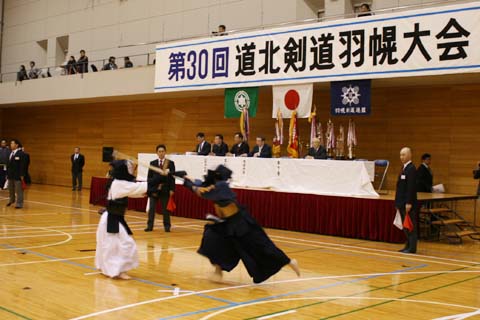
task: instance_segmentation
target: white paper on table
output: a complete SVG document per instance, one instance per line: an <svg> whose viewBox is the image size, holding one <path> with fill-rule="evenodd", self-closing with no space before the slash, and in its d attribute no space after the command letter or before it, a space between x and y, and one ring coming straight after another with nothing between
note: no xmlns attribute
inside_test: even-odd
<svg viewBox="0 0 480 320"><path fill-rule="evenodd" d="M445 188L443 184L439 184L432 187L432 192L437 193L445 193Z"/></svg>

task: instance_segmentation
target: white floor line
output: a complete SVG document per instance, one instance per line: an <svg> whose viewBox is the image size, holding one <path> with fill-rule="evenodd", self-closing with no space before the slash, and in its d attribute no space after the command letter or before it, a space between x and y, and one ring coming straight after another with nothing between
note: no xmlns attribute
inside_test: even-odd
<svg viewBox="0 0 480 320"><path fill-rule="evenodd" d="M58 230L51 229L47 229L49 230L60 233L61 233L68 237L65 240L53 243L41 245L23 247L21 248L12 248L0 249L0 251L6 251L21 250L26 249L41 248L55 246L67 243L68 242L74 238L69 234L69 233ZM33 227L32 228L41 229L45 229L47 228L39 227ZM7 226L20 227L17 225L5 225L5 226L9 227Z"/></svg>
<svg viewBox="0 0 480 320"><path fill-rule="evenodd" d="M268 236L277 242L283 242L292 244L312 246L319 248L326 248L334 250L351 252L367 254L377 256L392 257L401 259L425 262L447 265L458 267L463 267L480 268L480 266L473 266L470 264L480 264L480 262L445 258L439 257L416 254L409 254L397 253L392 251L349 245L338 244L326 242L309 240L297 238L271 235ZM200 231L201 226L196 227L184 227L187 228L191 228L194 230ZM450 263L442 261L460 262L465 264ZM283 239L293 240L289 241Z"/></svg>
<svg viewBox="0 0 480 320"><path fill-rule="evenodd" d="M201 294L208 294L214 292L219 292L256 287L269 286L279 284L301 282L316 280L331 280L347 278L358 278L378 276L408 276L420 274L439 274L476 273L480 273L480 271L453 271L448 270L444 271L432 271L416 272L418 271L406 272L378 273L360 274L355 274L336 276L313 277L309 278L300 278L259 283L260 284L248 284L233 286L210 289L194 292L196 293L187 293L182 295L176 296L162 297L138 302L96 312L69 319L71 320L81 320L118 311L120 311L148 304L175 299ZM440 303L435 304L463 307L474 310L478 309L477 307L456 305ZM322 299L332 299L336 297L319 297ZM396 300L392 298L386 298L383 300ZM362 297L365 298L376 299L369 297ZM403 301L408 301L406 300L397 299ZM301 298L305 300L309 298Z"/></svg>
<svg viewBox="0 0 480 320"><path fill-rule="evenodd" d="M284 238L285 239L304 242L308 242L318 244L326 244L331 246L351 248L359 249L359 248L370 251L386 253L392 253L392 251L387 250L356 246L343 244L338 244L326 242L296 238L279 236L272 235L271 237L280 239ZM480 264L480 262L476 261L470 261L455 259L432 256L417 254L416 256L433 259L443 260L448 261L465 263Z"/></svg>
<svg viewBox="0 0 480 320"><path fill-rule="evenodd" d="M244 304L239 305L220 310L208 315L201 318L200 320L207 320L215 317L219 315L233 310L251 306L258 305L283 302L299 301L318 300L316 301L333 300L361 300L384 301L393 301L411 303L423 304L439 306L443 306L468 309L472 309L479 310L475 307L455 304L445 303L435 301L423 300L408 299L394 298L372 297L363 297L341 296L328 296L322 297L289 298L264 301L260 301ZM258 318L261 319L267 319L265 318Z"/></svg>
<svg viewBox="0 0 480 320"><path fill-rule="evenodd" d="M265 320L277 317L282 316L289 314L295 313L298 311L294 310L291 310L287 311L281 312L266 316L258 318L257 320Z"/></svg>
<svg viewBox="0 0 480 320"><path fill-rule="evenodd" d="M17 266L23 265L38 264L49 263L69 261L78 260L83 260L95 258L95 255L85 256L67 258L53 259L49 260L31 261L8 263L0 264L0 267ZM169 252L172 251L178 251L198 248L198 246L189 246L187 247L174 247L165 249L161 248L157 249L139 250L138 249L138 253L162 252L165 251ZM22 251L21 248L16 250ZM14 250L16 249L11 249Z"/></svg>
<svg viewBox="0 0 480 320"><path fill-rule="evenodd" d="M101 274L101 272L99 271L96 272L84 273L85 276L87 276Z"/></svg>

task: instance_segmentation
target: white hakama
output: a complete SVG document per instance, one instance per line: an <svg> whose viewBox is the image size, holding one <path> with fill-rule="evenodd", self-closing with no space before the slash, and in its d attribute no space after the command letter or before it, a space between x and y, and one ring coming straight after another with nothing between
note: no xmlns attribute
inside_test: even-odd
<svg viewBox="0 0 480 320"><path fill-rule="evenodd" d="M96 267L105 275L113 278L118 276L122 273L138 267L139 263L136 244L132 236L128 234L127 229L119 222L119 233L111 233L107 232L108 209L102 215L97 230L97 240L95 262ZM108 200L113 200L127 197L143 197L147 190L147 182L131 182L123 180L114 180L110 188L108 195Z"/></svg>

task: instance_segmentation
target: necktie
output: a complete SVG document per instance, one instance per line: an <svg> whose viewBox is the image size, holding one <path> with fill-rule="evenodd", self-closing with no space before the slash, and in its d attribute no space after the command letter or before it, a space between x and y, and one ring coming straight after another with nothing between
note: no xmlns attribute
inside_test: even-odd
<svg viewBox="0 0 480 320"><path fill-rule="evenodd" d="M160 158L159 167L163 169L163 160L161 159Z"/></svg>
<svg viewBox="0 0 480 320"><path fill-rule="evenodd" d="M10 157L10 161L12 159L15 153L16 152L11 152Z"/></svg>

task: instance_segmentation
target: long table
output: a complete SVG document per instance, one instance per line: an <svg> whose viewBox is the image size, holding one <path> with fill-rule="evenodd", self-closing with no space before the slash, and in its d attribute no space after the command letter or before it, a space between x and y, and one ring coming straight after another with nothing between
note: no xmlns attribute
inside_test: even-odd
<svg viewBox="0 0 480 320"><path fill-rule="evenodd" d="M238 198L239 203L246 205L250 212L264 227L345 237L397 243L404 241L404 234L393 225L395 213L393 200L350 197L329 196L271 191L233 188ZM175 193L175 201L178 206L174 216L197 219L204 219L207 212L215 212L212 204L205 200L198 197L181 185L177 185ZM90 199L90 203L97 205L106 205L106 178L92 177ZM147 198L139 199L129 199L128 205L130 210L145 212ZM157 212L162 208L158 207Z"/></svg>
<svg viewBox="0 0 480 320"><path fill-rule="evenodd" d="M262 158L226 157L180 155L169 155L168 158L174 161L176 170L185 170L191 178L201 179L206 174L208 169L213 169L222 163L233 171L233 175L231 183L232 187L263 189L292 193L343 196L361 196L379 197L372 185L374 166L373 162L361 161L347 161L277 158L266 159ZM157 158L156 154L140 153L137 160L142 163L148 163ZM148 169L144 166L139 166L137 180L146 180Z"/></svg>

